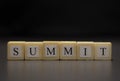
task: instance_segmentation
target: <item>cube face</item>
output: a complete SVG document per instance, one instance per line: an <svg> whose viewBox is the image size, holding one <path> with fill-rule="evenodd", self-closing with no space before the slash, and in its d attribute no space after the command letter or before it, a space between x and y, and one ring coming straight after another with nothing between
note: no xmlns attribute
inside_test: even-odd
<svg viewBox="0 0 120 81"><path fill-rule="evenodd" d="M61 41L63 42L60 42L60 59L63 60L76 60L76 42L65 41Z"/></svg>
<svg viewBox="0 0 120 81"><path fill-rule="evenodd" d="M43 43L41 42L26 42L25 47L25 60L42 60L42 56L43 50L42 52L43 48Z"/></svg>
<svg viewBox="0 0 120 81"><path fill-rule="evenodd" d="M44 41L43 44L43 60L59 60L59 42L54 41L56 42L52 41Z"/></svg>
<svg viewBox="0 0 120 81"><path fill-rule="evenodd" d="M10 60L24 60L24 46L25 42L23 41L11 41L9 42L8 43L8 48L7 59Z"/></svg>
<svg viewBox="0 0 120 81"><path fill-rule="evenodd" d="M111 60L112 59L111 57L112 47L111 49L112 44L109 42L95 42L95 60Z"/></svg>
<svg viewBox="0 0 120 81"><path fill-rule="evenodd" d="M94 43L92 42L77 42L77 59L80 60L93 60L94 58Z"/></svg>

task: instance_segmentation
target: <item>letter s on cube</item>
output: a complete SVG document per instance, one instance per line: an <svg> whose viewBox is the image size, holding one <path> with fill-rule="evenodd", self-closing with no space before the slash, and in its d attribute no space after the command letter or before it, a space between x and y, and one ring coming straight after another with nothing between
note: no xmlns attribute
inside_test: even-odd
<svg viewBox="0 0 120 81"><path fill-rule="evenodd" d="M25 41L12 41L8 42L8 50L7 53L8 51L7 55L8 53L7 58L9 60L24 60L24 49Z"/></svg>

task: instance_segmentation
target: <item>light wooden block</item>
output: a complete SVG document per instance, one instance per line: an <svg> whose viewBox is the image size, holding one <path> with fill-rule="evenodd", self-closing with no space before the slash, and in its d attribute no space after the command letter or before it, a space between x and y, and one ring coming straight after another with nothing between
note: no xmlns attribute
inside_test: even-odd
<svg viewBox="0 0 120 81"><path fill-rule="evenodd" d="M74 41L61 41L60 44L60 59L63 60L76 60L76 42Z"/></svg>
<svg viewBox="0 0 120 81"><path fill-rule="evenodd" d="M112 54L112 46L111 42L95 42L95 60L111 60L112 59L111 54L112 56L111 52Z"/></svg>
<svg viewBox="0 0 120 81"><path fill-rule="evenodd" d="M93 60L94 58L94 42L77 42L77 60Z"/></svg>
<svg viewBox="0 0 120 81"><path fill-rule="evenodd" d="M43 60L59 60L59 42L57 41L43 41Z"/></svg>
<svg viewBox="0 0 120 81"><path fill-rule="evenodd" d="M26 42L25 47L25 60L42 60L43 47L43 43L41 42Z"/></svg>
<svg viewBox="0 0 120 81"><path fill-rule="evenodd" d="M7 47L8 51L6 52L8 52L7 55L7 59L10 60L24 60L24 49L25 41L11 41L9 42L8 43L8 49Z"/></svg>

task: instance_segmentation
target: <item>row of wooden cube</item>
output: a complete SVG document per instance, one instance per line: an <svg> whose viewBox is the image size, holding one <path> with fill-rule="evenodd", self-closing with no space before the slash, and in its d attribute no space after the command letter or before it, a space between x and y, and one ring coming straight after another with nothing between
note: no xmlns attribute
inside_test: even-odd
<svg viewBox="0 0 120 81"><path fill-rule="evenodd" d="M33 42L17 41L11 41L9 42L8 43L8 52L7 56L8 60L111 60L112 58L112 46L111 42L91 42L87 41L89 42L73 41L49 41L37 42Z"/></svg>

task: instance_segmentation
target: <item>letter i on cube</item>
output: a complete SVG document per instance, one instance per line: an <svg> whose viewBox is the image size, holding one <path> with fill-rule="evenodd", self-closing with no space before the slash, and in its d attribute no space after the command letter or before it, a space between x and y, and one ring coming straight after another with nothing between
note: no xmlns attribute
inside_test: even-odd
<svg viewBox="0 0 120 81"><path fill-rule="evenodd" d="M7 55L8 53L7 58L9 60L24 60L24 51L25 41L12 41L8 42L8 50L7 53L8 51Z"/></svg>
<svg viewBox="0 0 120 81"><path fill-rule="evenodd" d="M77 60L93 60L94 58L94 42L77 42Z"/></svg>

